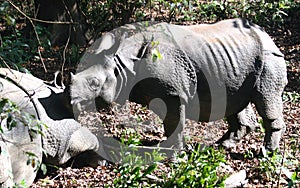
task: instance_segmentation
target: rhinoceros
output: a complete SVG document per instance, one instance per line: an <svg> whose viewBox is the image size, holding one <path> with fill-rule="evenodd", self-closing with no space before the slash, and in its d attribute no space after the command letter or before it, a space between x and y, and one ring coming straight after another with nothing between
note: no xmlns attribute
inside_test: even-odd
<svg viewBox="0 0 300 188"><path fill-rule="evenodd" d="M106 34L95 42L85 53L80 62L80 67L72 78L71 92L72 104L80 110L88 109L95 105L99 108L106 106L114 101L121 102L126 99L149 106L163 118L165 133L169 138L169 142L173 142L176 147L182 145L182 132L185 122L185 117L199 121L211 121L226 118L230 128L219 141L224 147L230 147L234 145L247 133L256 128L256 117L251 105L253 103L262 119L265 128L264 149L273 151L278 148L281 137L285 130L285 125L282 112L283 104L281 96L287 81L286 65L283 55L267 33L260 27L244 19L230 19L211 24L206 24L183 26L161 23L151 25L147 23L127 25Z"/></svg>
<svg viewBox="0 0 300 188"><path fill-rule="evenodd" d="M1 119L0 146L0 187L11 187L15 184L19 184L24 181L28 187L34 181L39 165L37 164L42 162L47 164L58 165L66 163L70 158L86 151L97 151L99 146L98 139L86 128L73 119L67 118L72 116L67 110L63 110L64 108L61 101L58 100L63 92L62 90L47 85L41 80L29 74L22 73L11 69L1 68L0 71L1 76L0 81L1 86L0 95L1 100L8 99L14 102L20 110L20 114L15 114L16 124L13 128L8 128L8 118ZM34 115L34 118L28 119L22 119L27 115ZM47 126L40 126L34 121L38 120ZM42 159L43 150L46 154ZM42 133L36 133L39 129Z"/></svg>

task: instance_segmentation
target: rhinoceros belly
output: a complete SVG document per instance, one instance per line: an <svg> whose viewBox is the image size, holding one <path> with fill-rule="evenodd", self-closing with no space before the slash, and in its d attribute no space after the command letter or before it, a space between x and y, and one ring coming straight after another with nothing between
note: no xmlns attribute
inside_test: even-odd
<svg viewBox="0 0 300 188"><path fill-rule="evenodd" d="M199 73L198 76L197 90L197 94L189 101L186 114L187 118L202 121L212 121L220 119L239 112L247 106L251 99L251 97L255 83L256 77L254 73L250 74L242 80L242 84L233 86L225 83L230 82L234 82L230 80L222 81L221 83L218 79L210 77L204 77L203 73Z"/></svg>

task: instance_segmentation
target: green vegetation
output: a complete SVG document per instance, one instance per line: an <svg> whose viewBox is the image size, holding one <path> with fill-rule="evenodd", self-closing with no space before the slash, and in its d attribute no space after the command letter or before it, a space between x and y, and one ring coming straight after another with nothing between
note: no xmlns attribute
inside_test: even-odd
<svg viewBox="0 0 300 188"><path fill-rule="evenodd" d="M300 3L290 0L269 1L265 0L259 1L237 1L233 0L229 1L200 1L178 0L167 1L163 0L151 0L144 1L140 0L128 1L123 0L119 1L106 0L104 1L80 1L79 6L86 22L86 35L88 40L98 38L102 32L107 31L127 23L148 20L173 22L174 23L183 24L187 22L194 23L212 22L229 18L244 17L264 27L271 28L283 26L288 19L289 14L300 7ZM43 57L44 55L48 57L62 56L61 63L68 63L75 64L79 59L80 50L74 45L67 45L68 49L60 48L51 48L50 35L46 28L34 20L28 18L33 18L35 14L34 1L20 1L18 0L13 2L16 8L8 1L4 1L0 3L0 35L1 42L0 45L0 65L5 66L9 65L18 69L26 63L33 62L41 62L45 67ZM159 13L161 14L153 14L153 12ZM16 7L20 8L17 11Z"/></svg>
<svg viewBox="0 0 300 188"><path fill-rule="evenodd" d="M131 131L124 130L121 138L122 146L120 153L119 161L121 162L118 167L115 171L117 173L117 177L114 181L114 186L122 188L125 187L139 187L142 181L144 186L153 187L153 186L147 177L147 175L151 174L157 167L161 160L165 158L164 154L159 152L159 150L154 150L151 153L147 152L144 153L144 156L139 155L138 151L138 147L141 143L137 134L131 128Z"/></svg>
<svg viewBox="0 0 300 188"><path fill-rule="evenodd" d="M206 147L202 148L199 144L195 149L194 147L191 153L182 152L176 156L173 163L171 163L171 173L166 176L165 182L162 187L224 187L224 183L226 176L223 174L219 174L218 169L221 163L226 163L225 156L223 151L217 150L211 147Z"/></svg>
<svg viewBox="0 0 300 188"><path fill-rule="evenodd" d="M289 167L299 165L299 160L288 152L284 151L282 155L277 152L272 153L271 155L259 158L259 168L258 166L261 176L262 174L263 179L265 179L272 182L272 185L275 185L282 180L282 174L284 174L289 180L288 184L290 188L291 187L295 185L299 179L300 178L298 173L299 169L298 168L294 171L296 172L292 172L287 168Z"/></svg>
<svg viewBox="0 0 300 188"><path fill-rule="evenodd" d="M91 25L99 29L93 29L98 31L109 30L111 29L129 22L153 19L156 21L178 22L180 23L188 21L203 22L209 22L231 18L241 17L249 19L256 23L266 27L270 27L279 26L283 24L287 18L289 13L295 8L299 8L299 4L292 0L288 0L270 1L266 0L256 1L239 1L235 0L225 1L220 0L214 1L200 1L178 0L167 1L165 0L158 0L146 1L137 0L133 1L115 1L89 2L83 1L81 5ZM153 10L157 12L163 12L163 10L167 10L163 15L151 15L150 13L146 14L148 10Z"/></svg>
<svg viewBox="0 0 300 188"><path fill-rule="evenodd" d="M295 103L300 101L300 94L294 91L290 92L286 91L287 92L284 92L283 96L283 100L284 102L288 102Z"/></svg>
<svg viewBox="0 0 300 188"><path fill-rule="evenodd" d="M151 152L145 152L144 156L141 156L138 152L139 147L138 146L140 143L136 137L130 138L127 137L126 142L122 138L123 148L121 149L120 156L121 162L116 170L117 177L114 181L114 186L117 187L224 187L224 183L226 176L225 174L221 174L217 171L221 163L225 163L225 156L223 151L216 150L211 147L202 147L199 145L191 150L191 152L182 151L175 154L172 160L167 163L162 162L166 159L164 153L157 149L155 149ZM164 166L171 169L167 172L157 173L163 165Z"/></svg>
<svg viewBox="0 0 300 188"><path fill-rule="evenodd" d="M37 134L43 135L42 128L42 126L47 127L47 126L38 120L37 120L35 116L25 112L22 112L16 104L10 100L5 98L1 98L0 101L0 122L1 124L0 129L0 133L3 133L2 121L5 121L6 127L8 130L12 130L13 128L17 126L18 123L21 123L28 127L31 138L35 138Z"/></svg>
<svg viewBox="0 0 300 188"><path fill-rule="evenodd" d="M30 61L41 61L41 52L47 50L49 51L51 45L48 38L49 36L48 31L43 27L37 24L33 25L26 22L26 18L22 17L19 12L14 9L7 1L3 1L5 2L0 3L0 21L1 25L0 36L1 41L0 46L0 66L3 67L9 66L16 69L23 69L22 66ZM33 15L33 4L27 3L31 1L26 1L21 3L21 1L17 1L17 6L24 7L24 14ZM29 27L34 27L34 30L33 30Z"/></svg>

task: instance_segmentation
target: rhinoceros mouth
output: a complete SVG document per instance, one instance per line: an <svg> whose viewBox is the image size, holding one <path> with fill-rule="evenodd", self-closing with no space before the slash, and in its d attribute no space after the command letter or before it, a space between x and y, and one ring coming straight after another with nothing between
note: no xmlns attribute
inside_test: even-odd
<svg viewBox="0 0 300 188"><path fill-rule="evenodd" d="M77 110L81 111L86 110L90 107L90 109L93 104L91 100L80 98L82 97L73 97L73 99L71 101L71 105L73 105Z"/></svg>
<svg viewBox="0 0 300 188"><path fill-rule="evenodd" d="M96 108L97 110L104 109L109 109L111 106L112 104L113 103L105 100L101 97L96 97L95 100Z"/></svg>
<svg viewBox="0 0 300 188"><path fill-rule="evenodd" d="M96 97L93 101L93 99L84 99L80 97L74 97L71 101L71 106L72 104L74 108L79 111L90 110L98 110L96 111L103 109L107 110L110 109L111 105L111 102L106 101L100 97Z"/></svg>

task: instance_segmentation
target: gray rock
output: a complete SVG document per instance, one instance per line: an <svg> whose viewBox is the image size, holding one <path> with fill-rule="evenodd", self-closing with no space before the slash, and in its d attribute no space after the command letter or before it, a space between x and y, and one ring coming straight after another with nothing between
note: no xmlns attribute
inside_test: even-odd
<svg viewBox="0 0 300 188"><path fill-rule="evenodd" d="M224 183L225 183L225 187L228 188L242 187L247 183L246 176L246 171L244 170L242 170L238 172L231 175L226 179Z"/></svg>

